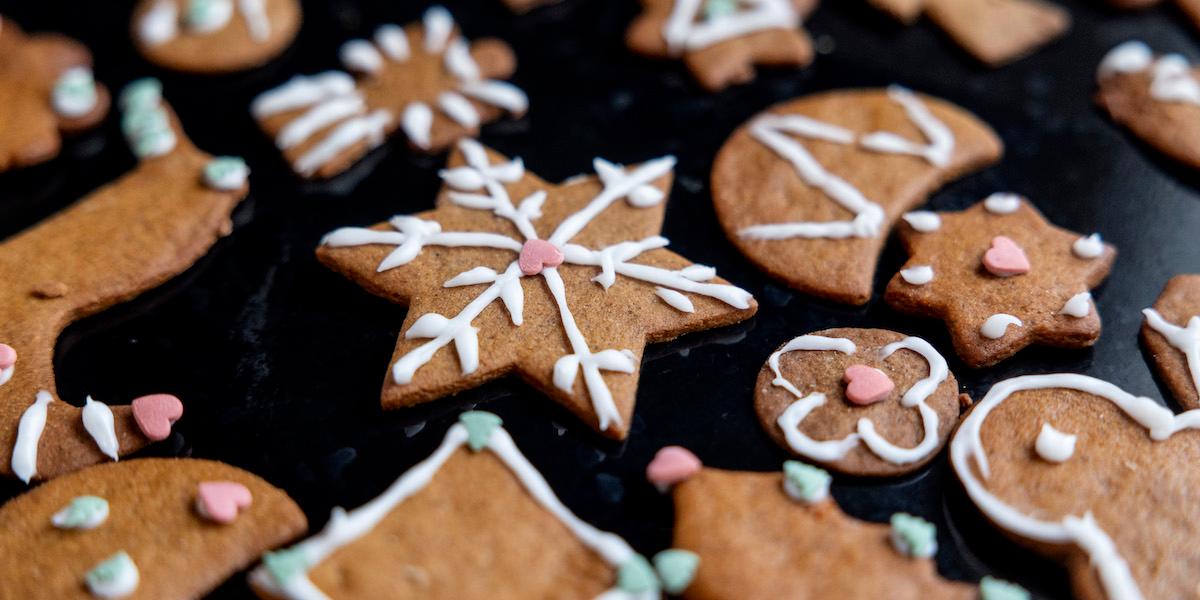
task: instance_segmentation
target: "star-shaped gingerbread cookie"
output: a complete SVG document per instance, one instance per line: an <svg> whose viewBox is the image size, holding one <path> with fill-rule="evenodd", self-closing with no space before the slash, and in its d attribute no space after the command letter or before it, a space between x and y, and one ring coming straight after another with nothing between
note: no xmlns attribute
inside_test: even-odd
<svg viewBox="0 0 1200 600"><path fill-rule="evenodd" d="M1170 280L1153 307L1144 310L1145 320L1142 330L1142 338L1152 357L1159 374L1179 404L1188 409L1200 408L1200 275L1178 275Z"/></svg>
<svg viewBox="0 0 1200 600"><path fill-rule="evenodd" d="M443 151L460 138L477 136L482 125L497 119L506 112L519 116L528 109L528 99L520 89L502 80L513 74L517 62L509 46L498 39L465 40L447 9L436 6L425 12L422 22L402 27L388 24L377 28L371 40L357 39L344 43L339 54L343 65L357 76L335 70L312 76L298 76L279 87L258 96L252 104L252 113L297 173L305 178L327 178L341 173L399 129L415 149L431 153Z"/></svg>
<svg viewBox="0 0 1200 600"><path fill-rule="evenodd" d="M62 141L61 135L82 131L99 123L107 113L110 102L108 90L94 81L91 68L92 60L90 52L78 42L57 34L26 35L14 21L0 16L0 104L4 107L0 114L0 171L32 165L49 160L58 154Z"/></svg>
<svg viewBox="0 0 1200 600"><path fill-rule="evenodd" d="M813 61L812 42L800 24L817 5L817 0L643 0L643 13L631 25L626 36L627 45L634 51L653 58L681 58L702 87L717 92L733 84L746 83L754 78L756 66L781 66L804 67Z"/></svg>
<svg viewBox="0 0 1200 600"><path fill-rule="evenodd" d="M626 169L596 158L596 175L576 177L554 186L526 172L521 160L509 160L466 139L451 156L435 210L390 219L369 229L343 228L328 235L316 254L323 263L378 295L411 306L381 395L384 408L411 406L461 391L510 373L518 375L606 435L621 440L627 436L636 393L638 369L645 344L741 321L753 315L757 306L750 294L717 278L713 268L695 264L666 249L669 241L659 235L674 164L671 156Z"/></svg>
<svg viewBox="0 0 1200 600"><path fill-rule="evenodd" d="M958 355L971 367L991 366L1034 344L1068 348L1089 347L1100 337L1101 321L1092 304L1089 290L1099 285L1109 273L1117 251L1096 235L1084 236L1051 225L1029 202L1013 194L997 194L959 213L908 213L898 232L911 258L890 282L884 295L888 303L901 312L945 320Z"/></svg>

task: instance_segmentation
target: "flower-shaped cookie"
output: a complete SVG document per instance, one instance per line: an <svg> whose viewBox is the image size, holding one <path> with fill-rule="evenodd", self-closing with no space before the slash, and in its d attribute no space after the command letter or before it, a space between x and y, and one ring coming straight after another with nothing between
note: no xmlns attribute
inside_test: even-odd
<svg viewBox="0 0 1200 600"><path fill-rule="evenodd" d="M133 12L132 21L133 40L139 51L151 62L170 69L206 74L234 72L261 66L283 52L294 40L300 28L302 18L300 0L140 0Z"/></svg>

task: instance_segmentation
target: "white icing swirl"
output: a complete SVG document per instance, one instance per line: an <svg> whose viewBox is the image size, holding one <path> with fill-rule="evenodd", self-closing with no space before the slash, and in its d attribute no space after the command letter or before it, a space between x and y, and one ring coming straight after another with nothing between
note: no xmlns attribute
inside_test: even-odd
<svg viewBox="0 0 1200 600"><path fill-rule="evenodd" d="M941 228L941 218L937 213L929 211L912 211L914 212L905 213L902 218L915 230L922 233L928 233L936 231Z"/></svg>

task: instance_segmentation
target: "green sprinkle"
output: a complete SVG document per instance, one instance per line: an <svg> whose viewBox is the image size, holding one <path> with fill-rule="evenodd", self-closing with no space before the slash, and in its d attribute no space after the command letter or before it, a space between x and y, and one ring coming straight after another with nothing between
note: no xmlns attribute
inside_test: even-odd
<svg viewBox="0 0 1200 600"><path fill-rule="evenodd" d="M493 413L482 411L469 411L460 415L459 421L464 425L468 434L468 445L472 451L478 452L487 447L494 430L502 424L502 419Z"/></svg>
<svg viewBox="0 0 1200 600"><path fill-rule="evenodd" d="M123 115L121 123L123 133L128 137L132 138L152 132L170 130L170 122L165 112L156 108L151 109L130 109Z"/></svg>
<svg viewBox="0 0 1200 600"><path fill-rule="evenodd" d="M302 551L296 547L273 552L269 552L263 556L263 564L273 579L280 585L285 585L293 578L307 572L310 566Z"/></svg>
<svg viewBox="0 0 1200 600"><path fill-rule="evenodd" d="M1020 586L1016 584L988 576L984 576L980 583L980 596L981 600L1029 600L1031 597L1030 593Z"/></svg>
<svg viewBox="0 0 1200 600"><path fill-rule="evenodd" d="M704 9L704 15L705 19L712 19L721 17L735 13L737 10L737 0L707 0Z"/></svg>
<svg viewBox="0 0 1200 600"><path fill-rule="evenodd" d="M136 567L128 554L122 550L111 556L93 568L86 576L86 582L90 588L102 588L108 586L122 578L131 570L136 571Z"/></svg>
<svg viewBox="0 0 1200 600"><path fill-rule="evenodd" d="M157 130L135 136L132 142L132 149L135 155L141 158L157 156L164 154L173 149L176 141L174 132L170 130Z"/></svg>
<svg viewBox="0 0 1200 600"><path fill-rule="evenodd" d="M92 529L100 525L106 520L109 513L109 503L104 499L99 497L86 495L74 498L68 505L53 516L51 520L54 526L64 529Z"/></svg>
<svg viewBox="0 0 1200 600"><path fill-rule="evenodd" d="M653 558L654 567L665 591L673 595L681 594L690 584L693 580L700 562L700 557L695 553L686 550L676 549L670 549L658 553Z"/></svg>
<svg viewBox="0 0 1200 600"><path fill-rule="evenodd" d="M784 474L784 487L788 494L794 498L806 503L812 503L822 500L828 496L830 483L832 478L825 470L797 461L786 461L783 466Z"/></svg>
<svg viewBox="0 0 1200 600"><path fill-rule="evenodd" d="M127 111L140 111L154 109L158 107L162 99L162 83L155 78L142 78L129 83L122 92L119 101L122 108Z"/></svg>
<svg viewBox="0 0 1200 600"><path fill-rule="evenodd" d="M656 573L648 560L639 554L635 554L620 566L617 575L617 587L622 591L633 593L656 592L660 589Z"/></svg>
<svg viewBox="0 0 1200 600"><path fill-rule="evenodd" d="M933 556L937 549L936 526L919 517L903 513L896 513L891 518L891 539L894 547L901 553L911 557L922 558L928 558Z"/></svg>

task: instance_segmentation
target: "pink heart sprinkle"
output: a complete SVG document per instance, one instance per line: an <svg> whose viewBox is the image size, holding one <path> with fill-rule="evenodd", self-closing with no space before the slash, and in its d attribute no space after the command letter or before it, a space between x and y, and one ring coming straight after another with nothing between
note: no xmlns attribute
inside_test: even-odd
<svg viewBox="0 0 1200 600"><path fill-rule="evenodd" d="M0 370L5 370L14 366L17 360L17 354L14 348L13 348L7 344L0 343Z"/></svg>
<svg viewBox="0 0 1200 600"><path fill-rule="evenodd" d="M183 415L183 405L177 397L169 394L154 394L136 398L132 403L132 412L136 423L141 432L152 441L160 441L170 436L172 425Z"/></svg>
<svg viewBox="0 0 1200 600"><path fill-rule="evenodd" d="M668 446L659 450L647 467L646 472L647 479L661 490L665 490L670 486L685 481L698 472L703 466L700 460L691 452L685 448L678 446Z"/></svg>
<svg viewBox="0 0 1200 600"><path fill-rule="evenodd" d="M524 275L529 276L538 275L546 268L559 266L563 263L564 257L561 251L552 243L538 239L531 239L524 242L518 261L518 266Z"/></svg>
<svg viewBox="0 0 1200 600"><path fill-rule="evenodd" d="M886 399L894 389L895 385L888 375L881 370L857 363L846 368L844 374L844 380L847 384L845 395L848 400L855 405L866 406Z"/></svg>
<svg viewBox="0 0 1200 600"><path fill-rule="evenodd" d="M240 510L250 507L252 501L252 495L249 489L240 483L227 481L206 481L198 484L197 503L197 511L205 518L216 523L227 524L237 519Z"/></svg>
<svg viewBox="0 0 1200 600"><path fill-rule="evenodd" d="M990 249L983 256L983 266L994 275L1005 277L1027 273L1032 267L1023 249L1013 240L1004 236L995 236L992 241Z"/></svg>

